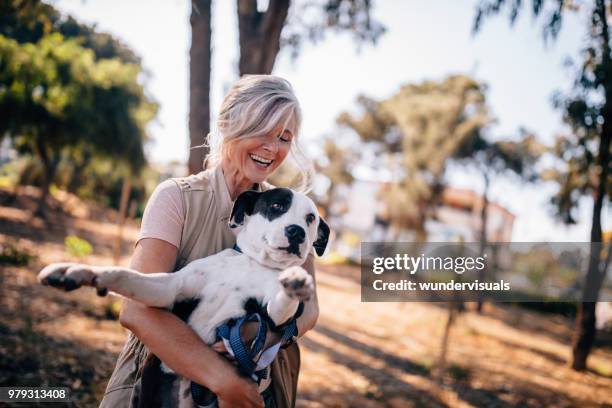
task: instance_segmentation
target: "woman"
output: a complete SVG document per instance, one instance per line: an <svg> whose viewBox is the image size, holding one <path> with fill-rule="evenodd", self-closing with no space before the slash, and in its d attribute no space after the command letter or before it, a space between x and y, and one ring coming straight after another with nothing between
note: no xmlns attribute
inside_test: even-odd
<svg viewBox="0 0 612 408"><path fill-rule="evenodd" d="M296 145L301 119L299 105L289 83L281 78L267 75L244 76L234 84L224 99L217 122L218 132L209 136L211 154L207 160L212 167L196 175L161 183L151 197L144 214L140 233L130 267L145 273L165 271L172 272L193 260L207 256L233 246L235 238L227 225L233 202L240 193L250 189L260 190L269 188L265 181L292 150L302 167L305 162ZM215 351L222 348L220 344L210 347L203 343L196 333L175 315L168 311L144 306L136 302L125 300L119 322L132 332L121 354L100 407L130 407L137 406L140 382L139 372L146 354L143 344L176 373L208 388L216 394L221 407L262 407L264 403L255 383L239 375L234 366ZM294 345L279 353L272 367L271 384L264 394L266 406L294 406L299 366L299 349ZM312 328L318 318L318 303L316 296L305 303L304 311L297 323L300 336ZM307 258L304 268L314 276L312 255ZM308 182L311 168L304 166L303 176L304 184Z"/></svg>

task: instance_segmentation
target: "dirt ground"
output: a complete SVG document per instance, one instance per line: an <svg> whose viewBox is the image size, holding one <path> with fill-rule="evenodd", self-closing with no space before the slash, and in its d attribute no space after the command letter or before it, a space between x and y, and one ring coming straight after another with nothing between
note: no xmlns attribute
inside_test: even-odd
<svg viewBox="0 0 612 408"><path fill-rule="evenodd" d="M612 342L609 334L601 333L596 347L589 360L590 371L578 374L567 367L572 324L570 319L528 311L515 307L488 304L483 315L468 311L459 315L451 331L445 369L435 368L448 312L444 305L417 303L360 303L359 272L356 267L319 264L316 270L321 315L317 327L300 340L302 354L298 406L307 407L612 407ZM117 304L116 299L96 297L92 289L66 293L38 285L35 278L37 271L48 262L74 260L64 250L64 236L74 234L92 243L93 253L84 261L99 264L112 264L112 251L117 231L114 212L78 200L66 194L58 194L46 221L33 217L35 189L21 189L18 199L5 190L0 190L0 245L10 245L35 256L27 267L0 265L0 386L66 386L72 389L73 406L84 407L97 406L127 333L113 317ZM124 228L121 264L127 264L131 247L137 234L137 224L131 222Z"/></svg>

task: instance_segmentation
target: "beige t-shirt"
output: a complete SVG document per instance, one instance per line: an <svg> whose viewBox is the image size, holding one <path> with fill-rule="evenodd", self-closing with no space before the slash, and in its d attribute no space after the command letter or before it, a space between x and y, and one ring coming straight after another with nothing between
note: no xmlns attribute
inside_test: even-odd
<svg viewBox="0 0 612 408"><path fill-rule="evenodd" d="M151 196L145 209L137 242L144 238L154 238L166 241L178 248L180 247L182 230L185 220L185 208L181 194L181 190L175 181L168 179L159 184Z"/></svg>

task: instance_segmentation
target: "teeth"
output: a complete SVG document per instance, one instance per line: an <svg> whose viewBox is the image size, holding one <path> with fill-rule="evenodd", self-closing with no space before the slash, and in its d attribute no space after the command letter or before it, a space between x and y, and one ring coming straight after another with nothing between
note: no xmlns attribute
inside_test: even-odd
<svg viewBox="0 0 612 408"><path fill-rule="evenodd" d="M257 155L253 154L250 154L250 157L254 160L260 162L264 164L271 164L272 162L272 160L266 159Z"/></svg>

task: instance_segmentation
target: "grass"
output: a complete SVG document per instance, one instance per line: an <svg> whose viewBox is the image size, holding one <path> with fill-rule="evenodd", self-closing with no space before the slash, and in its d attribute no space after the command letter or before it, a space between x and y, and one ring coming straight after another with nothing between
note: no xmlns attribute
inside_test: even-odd
<svg viewBox="0 0 612 408"><path fill-rule="evenodd" d="M611 378L612 378L612 365L602 364L598 364L593 367L593 371L600 375L604 377Z"/></svg>

